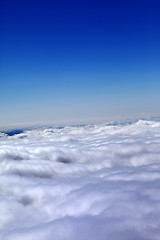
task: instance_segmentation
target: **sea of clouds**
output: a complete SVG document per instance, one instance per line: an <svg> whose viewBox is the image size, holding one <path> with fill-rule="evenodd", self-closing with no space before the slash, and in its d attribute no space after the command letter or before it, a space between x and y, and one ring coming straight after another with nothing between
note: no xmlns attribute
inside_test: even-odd
<svg viewBox="0 0 160 240"><path fill-rule="evenodd" d="M29 130L10 136L4 133L0 133L0 239L5 240L160 240L160 122L143 121L141 120L135 123L123 125L110 125L104 124L84 126L57 128L48 128Z"/></svg>

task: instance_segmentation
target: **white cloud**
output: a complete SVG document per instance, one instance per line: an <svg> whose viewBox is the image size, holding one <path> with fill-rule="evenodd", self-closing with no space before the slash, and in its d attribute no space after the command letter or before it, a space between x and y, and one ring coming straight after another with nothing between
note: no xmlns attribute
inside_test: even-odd
<svg viewBox="0 0 160 240"><path fill-rule="evenodd" d="M160 232L160 194L159 190L160 182L160 123L156 122L140 121L134 124L123 126L113 126L101 125L77 127L68 127L61 129L43 129L28 131L12 136L1 135L0 144L0 239L7 240L30 240L34 239L45 240L52 240L70 239L82 240L94 239L104 240L108 239L119 240L139 240L159 240Z"/></svg>

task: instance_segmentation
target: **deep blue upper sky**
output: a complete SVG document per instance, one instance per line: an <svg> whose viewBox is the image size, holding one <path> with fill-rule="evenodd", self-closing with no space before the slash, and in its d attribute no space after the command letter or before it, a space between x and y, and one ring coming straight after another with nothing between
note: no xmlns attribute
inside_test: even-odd
<svg viewBox="0 0 160 240"><path fill-rule="evenodd" d="M126 117L133 115L158 113L160 102L160 16L160 1L135 0L121 1L68 1L54 0L36 1L32 0L16 1L2 0L0 8L1 21L0 30L1 34L0 43L1 58L0 59L1 76L0 85L0 108L1 114L0 125L29 122L83 119L111 118Z"/></svg>

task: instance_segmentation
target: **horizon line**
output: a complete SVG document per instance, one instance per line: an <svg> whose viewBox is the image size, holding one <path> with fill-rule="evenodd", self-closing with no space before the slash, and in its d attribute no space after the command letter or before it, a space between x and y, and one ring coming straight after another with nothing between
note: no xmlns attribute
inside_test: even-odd
<svg viewBox="0 0 160 240"><path fill-rule="evenodd" d="M145 120L151 120L151 118L160 118L160 113L153 113L151 114L143 113L141 114L133 114L136 116L125 116L127 117L121 116L114 117L98 118L81 119L65 120L58 120L44 121L26 122L20 123L16 123L10 124L12 123L6 124L0 124L0 131L2 130L19 128L31 128L50 126L48 125L57 126L63 125L61 126L68 126L82 124L96 124L101 123L101 124L106 122L110 123L111 122L122 121L141 120L142 117L144 121Z"/></svg>

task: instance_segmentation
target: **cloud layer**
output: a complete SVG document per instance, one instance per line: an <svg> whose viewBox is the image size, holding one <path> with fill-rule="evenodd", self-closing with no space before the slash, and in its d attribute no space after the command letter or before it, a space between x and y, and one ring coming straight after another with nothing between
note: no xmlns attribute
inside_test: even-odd
<svg viewBox="0 0 160 240"><path fill-rule="evenodd" d="M1 133L0 137L0 239L7 240L30 240L34 239L43 240L89 240L87 239L104 240L108 239L117 240L159 240L160 230L160 122L139 121L133 124L123 126L105 125L99 125L32 130L9 136Z"/></svg>

